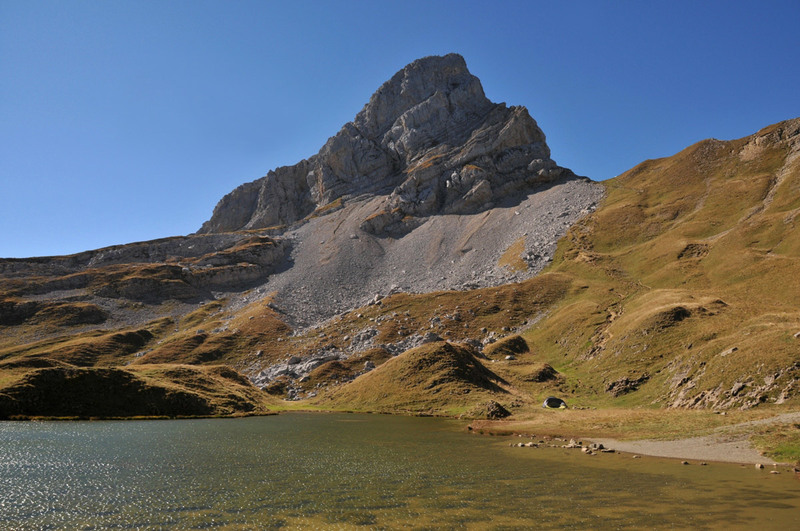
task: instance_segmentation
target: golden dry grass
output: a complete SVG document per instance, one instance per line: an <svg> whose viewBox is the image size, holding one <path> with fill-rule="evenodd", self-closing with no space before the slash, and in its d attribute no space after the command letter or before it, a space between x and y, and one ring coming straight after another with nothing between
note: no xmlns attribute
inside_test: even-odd
<svg viewBox="0 0 800 531"><path fill-rule="evenodd" d="M655 408L636 408L566 409L553 410L541 408L515 415L513 420L505 421L476 420L471 423L472 428L479 432L498 435L515 434L532 434L544 436L613 438L623 440L647 439L668 440L707 435L719 429L745 422L769 417L775 413L764 410L734 411L721 415L705 410L667 410Z"/></svg>
<svg viewBox="0 0 800 531"><path fill-rule="evenodd" d="M398 342L410 335L431 331L454 343L517 330L528 349L514 349L517 360L504 361L510 338L486 349L497 362L481 362L500 378L499 390L471 390L454 380L433 398L425 383L381 349L319 367L305 387L353 377L367 359L384 366L343 387L324 392L313 407L457 414L490 395L516 404L513 412L533 429L576 430L612 436L668 436L701 433L729 420L709 413L661 408L759 408L778 402L797 407L800 376L800 238L795 226L800 212L800 161L787 166L789 124L777 124L752 137L728 142L705 140L669 158L647 161L606 184L607 196L596 212L573 226L559 245L553 264L546 273L522 283L465 292L397 294L296 336L264 300L230 314L224 301L212 302L183 317L177 325L171 321L132 330L85 332L23 345L13 342L0 344L0 362L8 368L0 377L0 385L11 385L33 370L77 365L114 366L132 362L131 370L154 363L225 364L238 369L274 364L291 352L302 357L324 348L345 349L353 336L368 328L376 328L375 344ZM164 293L191 296L180 289L175 265L118 266L84 272L59 281L113 294L145 278ZM610 409L606 411L571 410L559 416L537 409L542 398L550 393L564 396L569 404ZM1 287L6 301L25 295L36 284L5 280ZM525 241L518 240L504 253L502 264L519 268ZM230 252L247 252L249 246L273 245L271 240L256 236ZM452 353L425 350L422 357L452 359ZM434 158L419 162L419 171L436 163ZM56 323L62 310L52 309L50 321ZM65 308L66 316L88 308Z"/></svg>
<svg viewBox="0 0 800 531"><path fill-rule="evenodd" d="M751 138L729 142L703 141L670 158L648 161L607 183L607 197L596 213L573 227L560 245L551 271L568 275L577 288L524 336L535 352L584 390L580 393L597 405L675 405L683 407L747 407L795 397L799 343L794 334L800 330L800 266L793 214L800 177L799 164L784 168L789 144L779 141L760 141L759 156L743 163L740 154L756 142ZM614 398L604 391L615 381L648 378L638 389ZM755 135L767 138L781 138L780 125ZM746 383L743 393L732 393L737 381Z"/></svg>
<svg viewBox="0 0 800 531"><path fill-rule="evenodd" d="M506 267L512 271L524 271L528 269L528 264L522 259L522 255L525 250L525 238L523 236L517 240L503 253L498 262L498 265L502 267Z"/></svg>

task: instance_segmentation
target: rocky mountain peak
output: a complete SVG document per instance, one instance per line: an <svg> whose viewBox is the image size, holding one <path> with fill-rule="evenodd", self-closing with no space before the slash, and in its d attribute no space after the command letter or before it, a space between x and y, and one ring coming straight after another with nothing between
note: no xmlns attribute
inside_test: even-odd
<svg viewBox="0 0 800 531"><path fill-rule="evenodd" d="M293 166L277 168L258 180L242 185L222 199L199 232L207 233L290 225L314 213L323 213L354 197L382 195L388 198L382 208L366 217L361 229L371 232L406 231L425 216L447 213L471 213L492 207L497 201L530 188L536 184L575 175L553 163L543 133L524 107L508 107L502 103L493 103L485 97L480 81L469 72L462 56L451 54L421 58L404 67L378 89L360 112L323 146L317 154Z"/></svg>
<svg viewBox="0 0 800 531"><path fill-rule="evenodd" d="M414 61L398 72L376 91L354 121L355 126L367 135L376 138L386 134L407 111L427 101L438 94L439 96L432 104L446 102L465 111L486 111L493 104L485 97L480 81L468 71L465 60L459 54L450 54L443 56L430 56Z"/></svg>

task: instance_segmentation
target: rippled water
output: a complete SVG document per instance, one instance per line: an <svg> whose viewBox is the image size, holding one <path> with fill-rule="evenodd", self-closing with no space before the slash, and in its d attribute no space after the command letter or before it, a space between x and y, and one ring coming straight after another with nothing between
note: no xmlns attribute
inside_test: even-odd
<svg viewBox="0 0 800 531"><path fill-rule="evenodd" d="M587 456L575 451L508 448L509 439L467 435L455 422L438 419L336 414L288 414L271 417L169 421L0 423L0 529L188 528L339 528L532 528L728 528L791 529L800 526L800 482L785 472L778 476L734 465L682 466L673 461L653 459L634 460L618 455Z"/></svg>

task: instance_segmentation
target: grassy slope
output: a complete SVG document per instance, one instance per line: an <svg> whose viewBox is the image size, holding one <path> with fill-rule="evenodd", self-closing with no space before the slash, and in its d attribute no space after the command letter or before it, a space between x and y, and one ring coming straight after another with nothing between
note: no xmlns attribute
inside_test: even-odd
<svg viewBox="0 0 800 531"><path fill-rule="evenodd" d="M499 386L504 382L495 374L482 365L474 355L474 351L467 347L441 341L422 345L385 362L380 368L362 375L351 383L330 393L317 402L321 407L331 402L338 408L384 412L420 412L451 415L460 414L472 407L507 393Z"/></svg>
<svg viewBox="0 0 800 531"><path fill-rule="evenodd" d="M586 395L599 405L650 405L688 407L751 407L763 402L783 402L800 392L800 341L793 335L800 330L800 239L794 227L800 208L800 160L787 165L788 143L782 140L792 131L797 135L798 120L769 127L754 136L730 142L703 141L669 158L646 162L607 183L607 197L596 213L573 227L562 242L551 270L571 277L582 290L566 299L524 337L542 358L581 384Z"/></svg>
<svg viewBox="0 0 800 531"><path fill-rule="evenodd" d="M488 364L528 405L551 393L565 394L570 404L596 407L750 408L763 403L797 403L800 374L800 339L793 337L800 329L800 283L799 266L800 239L794 231L795 218L800 212L800 160L786 161L792 149L786 138L797 134L798 121L771 126L751 137L729 142L710 140L698 143L672 157L646 162L607 183L607 197L596 213L575 226L561 243L552 268L533 283L515 285L516 299L499 301L494 315L513 325L535 321L523 334L530 351L511 362ZM411 329L426 328L428 315L454 312L454 307L435 303L451 296L459 299L461 315L474 314L473 294L431 294L393 298L361 319L411 314ZM555 280L562 288L540 306L519 302ZM449 328L443 337L457 341L472 337L480 323L468 316L465 329ZM396 331L398 321L389 319L381 330L381 341L388 341ZM356 330L365 324L350 316L335 325L343 330ZM405 379L386 381L394 393L405 394ZM483 293L496 298L502 288ZM525 406L516 410L518 417L525 417ZM353 407L354 399L341 402Z"/></svg>
<svg viewBox="0 0 800 531"><path fill-rule="evenodd" d="M303 335L286 339L285 350L301 355L309 350L327 347L343 350L352 338L364 330L375 329L374 347L343 362L329 362L312 373L308 381L298 384L307 391L318 393L324 397L333 390L331 398L313 402L327 408L390 411L392 399L376 400L365 392L361 377L351 384L362 389L348 393L335 392L340 385L361 374L366 360L372 361L378 368L373 376L363 381L372 382L384 369L382 364L391 357L380 345L399 342L411 335L431 332L454 344L494 335L506 335L509 327L523 327L533 319L543 316L551 306L570 292L572 284L564 274L546 274L521 283L464 292L437 292L426 294L397 294L383 299L381 304L352 311L320 328ZM471 395L467 401L457 392L434 392L419 385L410 372L402 371L389 378L381 379L380 394L398 397L397 409L407 412L460 414L495 395L495 400L503 400L505 406L516 410L541 400L562 380L547 378L536 382L542 364L529 353L514 347L519 354L517 361L503 360L506 353L499 343L496 349L496 363L489 360L477 360L503 380L502 389L488 389ZM393 366L386 363L386 370ZM325 372L329 378L321 378Z"/></svg>
<svg viewBox="0 0 800 531"><path fill-rule="evenodd" d="M477 429L590 436L675 438L709 433L715 428L796 409L800 392L800 238L795 227L800 210L800 159L797 147L800 119L769 126L752 137L728 142L705 140L669 158L648 161L606 183L607 196L597 212L572 228L561 244L550 271L570 277L574 289L523 336L538 359L553 365L570 384L574 400L600 409L564 412L520 411L515 424L477 423ZM776 459L800 461L800 425L763 426L753 431L753 443ZM727 416L714 415L711 409L730 409Z"/></svg>
<svg viewBox="0 0 800 531"><path fill-rule="evenodd" d="M277 401L255 387L245 378L230 368L241 354L274 333L289 329L268 311L251 320L248 312L223 322L220 315L221 303L215 301L200 308L176 323L170 318L158 319L142 327L116 330L97 329L70 333L69 327L62 327L62 335L25 343L13 340L14 327L5 328L10 332L0 344L0 418L36 416L65 417L193 416L251 414L262 414L274 408ZM53 329L54 322L27 323L27 332ZM229 330L200 332L199 325L223 326ZM231 327L241 323L243 330Z"/></svg>
<svg viewBox="0 0 800 531"><path fill-rule="evenodd" d="M180 416L227 416L241 414L263 414L269 411L269 400L244 377L226 366L145 365L134 368L108 367L75 367L63 363L24 372L0 390L0 418L55 417L94 418Z"/></svg>

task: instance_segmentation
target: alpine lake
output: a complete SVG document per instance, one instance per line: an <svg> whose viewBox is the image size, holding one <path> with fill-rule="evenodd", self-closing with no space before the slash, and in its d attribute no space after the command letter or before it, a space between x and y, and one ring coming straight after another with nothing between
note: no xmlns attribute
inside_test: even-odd
<svg viewBox="0 0 800 531"><path fill-rule="evenodd" d="M228 419L64 422L0 422L0 529L213 529L352 529L532 529L564 528L581 529L800 529L800 481L783 467L779 475L741 465L710 463L706 466L681 466L680 461L615 454L589 456L575 450L509 447L518 438L485 436L467 433L463 422L433 418L348 414L295 413L272 416Z"/></svg>

